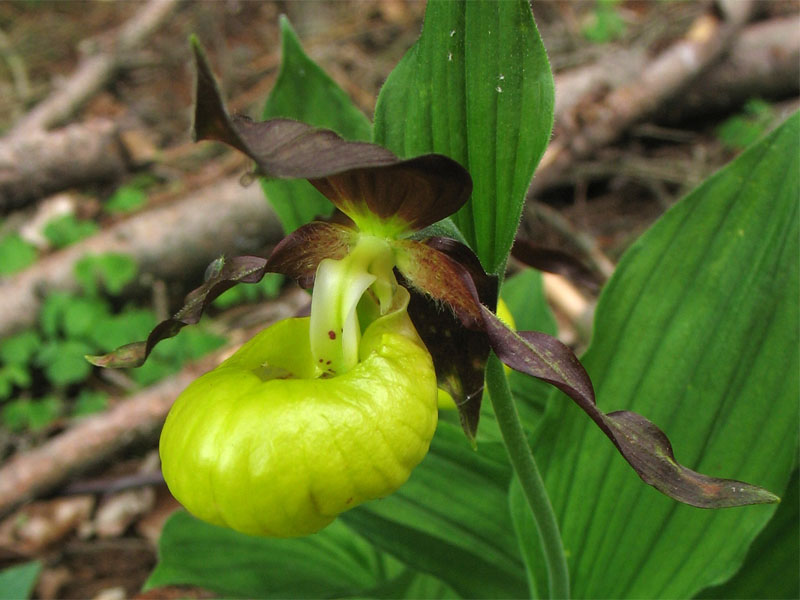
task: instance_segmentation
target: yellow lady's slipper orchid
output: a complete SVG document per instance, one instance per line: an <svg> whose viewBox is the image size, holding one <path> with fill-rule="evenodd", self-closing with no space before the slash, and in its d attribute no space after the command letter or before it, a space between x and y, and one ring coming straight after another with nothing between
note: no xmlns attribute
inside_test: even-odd
<svg viewBox="0 0 800 600"><path fill-rule="evenodd" d="M427 452L437 423L436 378L431 358L405 311L409 293L398 287L401 306L367 326L359 345L359 363L343 374L324 378L311 350L308 318L290 319L277 323L257 335L217 368L194 381L178 398L168 417L162 433L160 449L164 477L173 495L196 517L249 534L288 537L307 535L325 527L340 513L370 499L386 496L402 485Z"/></svg>

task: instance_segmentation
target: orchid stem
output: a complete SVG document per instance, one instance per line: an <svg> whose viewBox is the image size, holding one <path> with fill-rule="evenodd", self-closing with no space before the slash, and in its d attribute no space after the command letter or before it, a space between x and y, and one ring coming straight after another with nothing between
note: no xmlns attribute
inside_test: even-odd
<svg viewBox="0 0 800 600"><path fill-rule="evenodd" d="M486 380L489 394L500 430L506 446L512 465L521 485L537 526L543 553L546 560L549 582L549 599L564 599L569 597L569 574L557 521L542 478L529 445L511 394L502 364L492 352L487 363Z"/></svg>

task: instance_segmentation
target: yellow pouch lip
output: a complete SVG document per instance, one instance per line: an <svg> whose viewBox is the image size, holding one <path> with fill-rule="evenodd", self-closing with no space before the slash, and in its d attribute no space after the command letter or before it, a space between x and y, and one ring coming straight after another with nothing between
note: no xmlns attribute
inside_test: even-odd
<svg viewBox="0 0 800 600"><path fill-rule="evenodd" d="M405 311L408 293L403 289L394 311L372 323L364 332L360 349L363 358L352 370L332 378L312 377L315 370L308 340L309 318L286 319L261 332L221 365L192 383L176 402L162 432L161 451L165 478L173 494L197 517L250 534L289 537L313 533L331 522L337 514L369 499L385 496L397 489L427 452L436 424L436 384L432 361ZM265 380L264 368L278 375Z"/></svg>

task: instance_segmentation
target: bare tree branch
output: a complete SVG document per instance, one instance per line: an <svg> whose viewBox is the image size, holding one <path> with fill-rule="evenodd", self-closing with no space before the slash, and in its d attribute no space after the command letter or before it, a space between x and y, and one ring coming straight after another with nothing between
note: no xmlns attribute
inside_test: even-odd
<svg viewBox="0 0 800 600"><path fill-rule="evenodd" d="M23 136L12 136L0 141L0 214L20 207L30 202L67 188L91 182L117 179L126 173L128 166L127 154L119 138L116 125L107 120L96 120L83 124L76 124L52 132L33 130Z"/></svg>
<svg viewBox="0 0 800 600"><path fill-rule="evenodd" d="M643 65L636 77L614 88L600 100L595 99L585 106L580 102L574 103L570 110L563 110L556 124L555 137L543 157L528 193L529 198L550 184L553 179L577 160L614 141L633 124L651 115L666 101L685 88L719 58L731 45L747 18L750 10L735 10L730 21L721 21L708 13L697 19L686 36Z"/></svg>
<svg viewBox="0 0 800 600"><path fill-rule="evenodd" d="M185 198L144 212L110 227L91 237L42 259L21 273L0 280L0 296L2 303L0 314L0 338L34 324L43 297L52 290L78 290L78 283L74 276L74 264L85 255L112 252L130 255L138 264L141 273L148 273L159 279L180 279L187 270L200 269L221 254L234 255L256 252L263 246L277 242L282 236L282 230L258 183L245 187L235 178L190 193Z"/></svg>
<svg viewBox="0 0 800 600"><path fill-rule="evenodd" d="M27 135L37 130L45 130L63 123L72 115L90 98L109 81L128 54L150 36L169 16L178 4L179 0L149 0L141 9L110 38L114 40L113 46L107 51L98 53L83 60L75 71L66 82L17 122L8 135L13 137Z"/></svg>

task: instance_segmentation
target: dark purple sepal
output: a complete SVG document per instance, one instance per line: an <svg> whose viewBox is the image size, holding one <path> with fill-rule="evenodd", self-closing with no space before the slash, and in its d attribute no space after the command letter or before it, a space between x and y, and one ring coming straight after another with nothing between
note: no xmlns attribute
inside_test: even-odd
<svg viewBox="0 0 800 600"><path fill-rule="evenodd" d="M696 507L710 509L780 502L779 498L766 489L741 481L711 477L694 471L677 462L673 453L671 443L664 433L651 422L637 413L626 411L619 411L605 414L604 419L614 435L613 440L623 455L643 480L671 498Z"/></svg>
<svg viewBox="0 0 800 600"><path fill-rule="evenodd" d="M190 292L185 299L184 306L172 317L158 324L150 333L146 341L137 342L125 345L105 355L97 356L86 356L87 360L96 366L112 368L131 368L141 366L154 347L161 341L175 336L185 326L197 323L206 307L222 293L239 283L255 283L261 280L267 271L267 259L253 256L240 256L229 259L218 259L211 263L207 272L207 278L203 285Z"/></svg>
<svg viewBox="0 0 800 600"><path fill-rule="evenodd" d="M409 315L432 355L439 386L450 394L457 407L462 428L470 441L474 442L479 421L486 364L489 351L489 340L480 323L475 321L475 316L480 316L480 302L495 306L497 297L497 278L484 273L476 256L464 244L445 238L429 238L425 243L409 240L394 243L402 248L397 268L412 287Z"/></svg>
<svg viewBox="0 0 800 600"><path fill-rule="evenodd" d="M295 280L305 289L313 286L318 265L324 258L339 259L344 258L355 241L356 231L350 227L336 223L315 221L300 227L276 245L267 261L267 271L280 273Z"/></svg>
<svg viewBox="0 0 800 600"><path fill-rule="evenodd" d="M228 114L219 89L204 52L197 41L192 40L197 66L197 76L194 132L196 140L216 140L234 147L254 160L259 174L266 177L308 179L341 210L357 221L368 219L388 222L391 233L398 234L423 228L455 212L466 203L471 193L472 183L469 173L457 162L443 155L433 154L402 160L385 148L371 143L348 141L332 131L313 127L295 120L280 118L257 122L243 116Z"/></svg>
<svg viewBox="0 0 800 600"><path fill-rule="evenodd" d="M591 270L575 257L563 251L538 245L525 240L516 239L511 250L511 255L520 262L537 270L561 275L573 282L580 284L592 291L596 291L601 287L597 277Z"/></svg>
<svg viewBox="0 0 800 600"><path fill-rule="evenodd" d="M479 294L475 284L467 269L457 261L451 258L445 253L425 243L413 240L396 240L393 244L395 251L397 268L411 287L423 293L452 310L464 327L473 330L483 330L483 323Z"/></svg>
<svg viewBox="0 0 800 600"><path fill-rule="evenodd" d="M411 296L408 308L409 315L420 336L431 354L436 372L438 387L448 392L456 405L462 427L470 442L474 442L479 422L486 363L489 351L488 338L484 332L465 329L453 312L426 295L411 289Z"/></svg>
<svg viewBox="0 0 800 600"><path fill-rule="evenodd" d="M480 303L494 311L496 309L498 294L498 278L485 272L476 254L466 245L454 239L446 237L434 236L421 241L427 246L444 254L454 261L462 271L460 277L471 281Z"/></svg>
<svg viewBox="0 0 800 600"><path fill-rule="evenodd" d="M360 221L373 215L383 222L396 223L399 233L416 231L437 222L454 213L466 203L472 191L472 181L468 172L457 162L445 156L437 154L429 154L383 166L368 168L355 168L323 178L310 180L312 184L341 210Z"/></svg>
<svg viewBox="0 0 800 600"><path fill-rule="evenodd" d="M644 481L675 500L701 508L717 508L777 502L778 498L765 489L742 482L711 477L693 471L679 464L675 459L670 442L664 433L649 420L633 412L621 411L605 414L598 409L590 379L575 355L568 347L553 337L537 332L514 332L484 306L483 315L491 347L502 361L511 368L543 380L557 387L578 404L611 440L622 455Z"/></svg>

